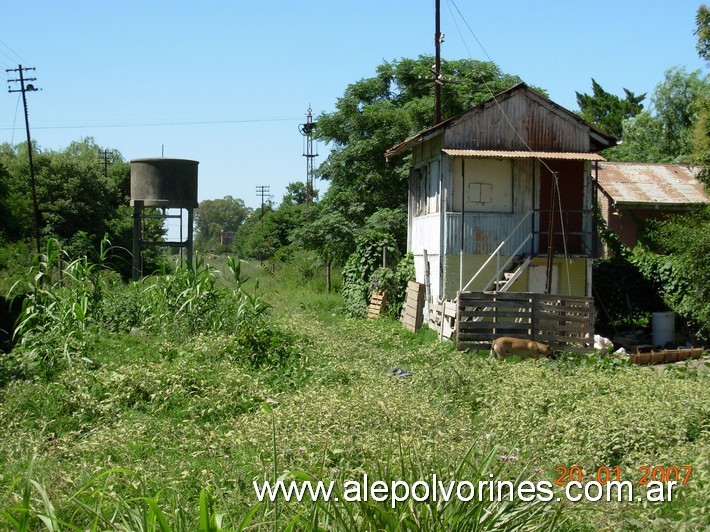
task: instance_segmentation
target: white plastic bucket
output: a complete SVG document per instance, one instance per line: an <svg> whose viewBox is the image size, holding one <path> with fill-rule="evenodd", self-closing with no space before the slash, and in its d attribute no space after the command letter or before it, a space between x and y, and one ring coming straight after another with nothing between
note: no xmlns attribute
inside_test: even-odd
<svg viewBox="0 0 710 532"><path fill-rule="evenodd" d="M656 313L652 313L652 341L654 345L664 347L667 342L674 342L675 336L675 314L672 312L658 312Z"/></svg>

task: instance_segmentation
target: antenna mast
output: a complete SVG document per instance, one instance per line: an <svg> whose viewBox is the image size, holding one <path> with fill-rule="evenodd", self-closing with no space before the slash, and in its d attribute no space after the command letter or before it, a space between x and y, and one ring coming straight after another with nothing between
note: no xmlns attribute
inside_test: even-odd
<svg viewBox="0 0 710 532"><path fill-rule="evenodd" d="M313 133L316 126L316 122L313 122L312 110L309 105L306 116L307 120L305 124L299 124L299 130L304 138L304 151L303 156L307 158L306 198L306 204L309 205L313 199L313 189L314 159L318 154L314 153L313 144Z"/></svg>

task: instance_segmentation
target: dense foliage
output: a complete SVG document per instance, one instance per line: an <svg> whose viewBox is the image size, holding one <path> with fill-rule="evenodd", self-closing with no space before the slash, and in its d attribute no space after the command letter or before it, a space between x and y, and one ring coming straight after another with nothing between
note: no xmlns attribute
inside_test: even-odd
<svg viewBox="0 0 710 532"><path fill-rule="evenodd" d="M130 204L130 168L118 151L105 149L95 144L91 137L71 144L61 152L47 151L33 147L38 208L40 212L40 240L57 239L70 258L79 258L98 249L103 238L107 235L113 245L112 264L126 279L130 276L133 222ZM33 212L26 143L15 146L4 144L0 146L0 176L5 175L3 182L4 190L0 188L0 205L4 215L0 220L0 237L8 244L14 245L33 236ZM152 219L145 222L144 232L146 240L160 240L165 233L161 221ZM145 270L154 271L161 262L159 250L146 250L144 257Z"/></svg>
<svg viewBox="0 0 710 532"><path fill-rule="evenodd" d="M645 328L650 324L651 313L669 309L675 312L685 325L692 340L701 345L710 340L710 271L707 262L698 258L710 255L710 206L698 211L659 220L648 221L642 228L639 244L633 249L624 246L613 232L608 230L603 222L599 221L600 235L614 255L608 259L599 259L594 262L594 293L598 310L597 324L601 332L610 334L617 329Z"/></svg>
<svg viewBox="0 0 710 532"><path fill-rule="evenodd" d="M580 110L580 114L583 119L617 138L621 138L623 129L623 121L633 117L643 110L642 102L647 94L637 95L625 88L625 96L624 100L606 91L592 78L592 95L577 92L576 97Z"/></svg>
<svg viewBox="0 0 710 532"><path fill-rule="evenodd" d="M205 252L216 250L224 250L229 247L222 244L225 234L231 234L232 239L241 226L251 213L251 209L246 207L243 200L234 198L229 195L221 199L200 201L199 207L195 212L195 249Z"/></svg>
<svg viewBox="0 0 710 532"><path fill-rule="evenodd" d="M406 160L385 161L384 152L409 136L433 125L434 115L434 85L430 69L434 59L429 56L421 56L416 59L404 59L383 63L377 67L375 76L363 79L348 86L337 102L335 111L318 116L316 132L319 139L330 144L331 151L326 160L318 169L319 176L330 183L323 200L358 224L381 208L401 209L406 207L407 181ZM444 119L458 114L522 80L518 77L505 74L493 63L470 60L442 61L442 75L457 82L442 86L442 115Z"/></svg>
<svg viewBox="0 0 710 532"><path fill-rule="evenodd" d="M701 340L710 342L710 264L704 259L710 255L710 206L706 206L703 210L664 220L653 222L647 230L644 244L635 248L632 259L646 279L652 280L658 292L670 309L686 319Z"/></svg>

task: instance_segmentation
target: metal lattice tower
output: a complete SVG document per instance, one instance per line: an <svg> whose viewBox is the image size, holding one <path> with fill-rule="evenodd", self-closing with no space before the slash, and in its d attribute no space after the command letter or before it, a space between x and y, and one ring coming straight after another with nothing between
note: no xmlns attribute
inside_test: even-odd
<svg viewBox="0 0 710 532"><path fill-rule="evenodd" d="M317 122L313 122L312 110L309 105L306 115L306 123L299 125L299 130L303 137L304 146L303 155L307 160L306 195L306 204L309 205L313 199L313 190L314 158L318 156L318 154L314 153L313 134Z"/></svg>

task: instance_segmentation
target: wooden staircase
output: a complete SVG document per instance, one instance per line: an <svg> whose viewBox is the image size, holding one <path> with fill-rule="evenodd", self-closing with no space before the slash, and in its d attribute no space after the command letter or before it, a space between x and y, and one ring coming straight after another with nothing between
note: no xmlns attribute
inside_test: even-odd
<svg viewBox="0 0 710 532"><path fill-rule="evenodd" d="M532 260L532 256L529 255L521 257L514 262L514 268L508 271L502 273L502 274L498 279L493 281L484 291L491 291L491 287L493 292L507 292L513 284L529 266Z"/></svg>

